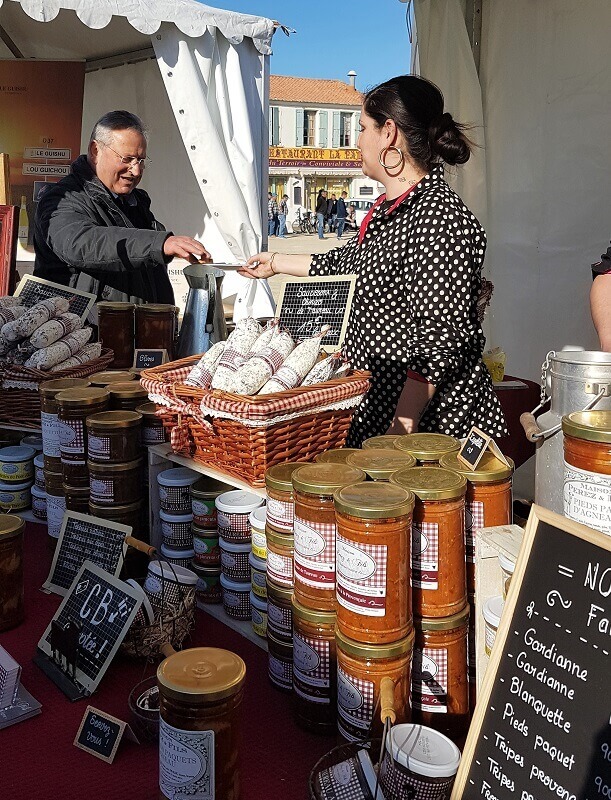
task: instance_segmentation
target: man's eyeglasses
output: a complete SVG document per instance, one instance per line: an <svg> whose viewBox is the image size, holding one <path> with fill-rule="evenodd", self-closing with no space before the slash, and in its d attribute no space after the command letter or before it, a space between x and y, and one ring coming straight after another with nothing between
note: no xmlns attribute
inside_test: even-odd
<svg viewBox="0 0 611 800"><path fill-rule="evenodd" d="M108 145L103 142L98 142L112 151L118 157L120 161L123 165L136 166L136 165L143 169L151 163L151 159L147 157L141 158L134 157L128 156L121 156L118 152Z"/></svg>

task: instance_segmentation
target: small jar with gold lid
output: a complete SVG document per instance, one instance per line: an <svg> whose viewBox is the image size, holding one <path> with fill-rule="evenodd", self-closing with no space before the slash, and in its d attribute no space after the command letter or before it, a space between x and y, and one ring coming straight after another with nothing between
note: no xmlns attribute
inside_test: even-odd
<svg viewBox="0 0 611 800"><path fill-rule="evenodd" d="M90 415L105 411L108 405L109 393L107 389L102 387L88 387L61 390L55 397L58 408L58 421L61 459L64 482L72 486L86 486L88 481L87 464L87 431L85 420Z"/></svg>
<svg viewBox="0 0 611 800"><path fill-rule="evenodd" d="M231 652L220 648L203 647L188 649L171 655L162 662L157 671L160 699L159 752L160 798L174 800L178 786L182 795L237 800L240 794L238 764L239 730L239 711L242 700L246 668L242 658Z"/></svg>
<svg viewBox="0 0 611 800"><path fill-rule="evenodd" d="M15 627L23 621L24 617L23 549L23 535L25 523L18 515L0 514L0 631Z"/></svg>
<svg viewBox="0 0 611 800"><path fill-rule="evenodd" d="M467 604L465 549L465 498L467 483L465 477L455 472L437 467L415 467L393 473L390 482L414 493L416 497L412 527L412 595L414 615L422 617L437 617L450 616L463 608Z"/></svg>
<svg viewBox="0 0 611 800"><path fill-rule="evenodd" d="M292 475L297 468L302 466L307 462L286 462L268 468L265 475L265 481L267 498L266 513L266 525L273 530L286 535L293 535L294 509L294 504L292 480Z"/></svg>
<svg viewBox="0 0 611 800"><path fill-rule="evenodd" d="M386 434L384 435L374 436L364 440L362 444L362 449L395 449L395 443L398 437L395 435L390 435Z"/></svg>
<svg viewBox="0 0 611 800"><path fill-rule="evenodd" d="M417 461L409 452L379 448L370 448L363 450L358 450L349 456L346 462L350 465L362 469L371 481L388 481L393 473L399 470L415 466Z"/></svg>
<svg viewBox="0 0 611 800"><path fill-rule="evenodd" d="M134 411L136 407L142 404L148 400L148 391L141 385L139 381L132 381L130 382L121 382L111 384L107 387L110 393L109 408L112 410L129 410Z"/></svg>
<svg viewBox="0 0 611 800"><path fill-rule="evenodd" d="M39 385L41 412L41 419L43 446L43 452L45 469L57 473L61 472L61 458L58 421L57 416L58 412L56 399L56 395L65 389L82 388L90 386L89 380L73 378L47 380Z"/></svg>
<svg viewBox="0 0 611 800"><path fill-rule="evenodd" d="M328 450L321 453L316 456L314 461L318 463L346 463L347 459L351 454L360 452L360 450L353 448L338 448L336 449Z"/></svg>
<svg viewBox="0 0 611 800"><path fill-rule="evenodd" d="M334 611L336 607L335 589L336 551L336 524L333 494L343 486L362 481L367 477L363 471L345 464L316 463L303 466L296 470L292 477L295 501L295 515L294 526L295 598L307 608L324 611Z"/></svg>
<svg viewBox="0 0 611 800"><path fill-rule="evenodd" d="M398 450L411 453L417 460L420 465L438 464L441 457L448 453L459 451L461 446L460 441L454 437L445 434L425 433L413 433L396 437L395 446Z"/></svg>
<svg viewBox="0 0 611 800"><path fill-rule="evenodd" d="M122 463L139 458L141 446L140 434L142 418L139 413L132 411L106 411L87 417L86 424L88 431L88 456L89 460L101 463Z"/></svg>
<svg viewBox="0 0 611 800"><path fill-rule="evenodd" d="M135 305L130 303L102 301L97 303L99 339L103 346L112 350L114 354L113 365L118 368L128 368L132 366L134 357L134 317Z"/></svg>
<svg viewBox="0 0 611 800"><path fill-rule="evenodd" d="M102 505L126 505L135 503L142 498L142 480L143 458L142 457L123 463L100 463L89 460L88 465L90 480L90 499L92 503Z"/></svg>
<svg viewBox="0 0 611 800"><path fill-rule="evenodd" d="M135 379L135 373L125 370L110 370L92 374L88 378L92 386L100 386L105 387L117 383L129 382Z"/></svg>
<svg viewBox="0 0 611 800"><path fill-rule="evenodd" d="M361 482L338 489L334 496L337 525L336 550L337 629L355 641L371 644L394 642L408 635L412 628L412 618L410 576L410 528L415 498L411 492L386 482Z"/></svg>

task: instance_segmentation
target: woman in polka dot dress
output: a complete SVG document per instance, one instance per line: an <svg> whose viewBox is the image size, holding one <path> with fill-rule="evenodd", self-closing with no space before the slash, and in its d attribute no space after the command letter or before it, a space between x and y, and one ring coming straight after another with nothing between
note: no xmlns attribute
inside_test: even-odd
<svg viewBox="0 0 611 800"><path fill-rule="evenodd" d="M465 436L474 424L493 437L507 435L504 417L481 357L485 342L477 311L486 241L481 225L443 178L443 162L453 165L467 162L471 147L461 128L443 108L443 96L436 86L417 76L397 76L367 93L361 110L359 144L364 174L382 183L386 189L362 223L359 234L342 247L323 255L305 256L261 252L250 259L242 274L259 278L281 273L296 276L358 274L355 296L345 340L345 354L355 368L372 371L372 388L354 416L347 446L358 447L366 437L386 433L406 433L418 430Z"/></svg>

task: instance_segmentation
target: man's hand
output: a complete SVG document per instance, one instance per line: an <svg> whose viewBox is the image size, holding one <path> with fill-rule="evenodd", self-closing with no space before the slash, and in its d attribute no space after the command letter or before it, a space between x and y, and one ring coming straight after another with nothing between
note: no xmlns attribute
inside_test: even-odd
<svg viewBox="0 0 611 800"><path fill-rule="evenodd" d="M165 255L171 258L178 257L194 262L200 261L209 263L213 260L210 255L200 242L188 236L170 236L164 241L163 251Z"/></svg>

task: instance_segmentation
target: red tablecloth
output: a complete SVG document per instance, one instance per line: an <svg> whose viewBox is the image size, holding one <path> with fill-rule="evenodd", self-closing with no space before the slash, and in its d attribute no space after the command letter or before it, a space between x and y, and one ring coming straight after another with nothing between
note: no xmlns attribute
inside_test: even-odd
<svg viewBox="0 0 611 800"><path fill-rule="evenodd" d="M156 744L146 743L139 745L123 740L112 766L73 746L73 741L88 703L125 721L131 720L127 700L131 689L141 680L154 672L153 665L117 656L102 680L98 691L87 700L71 703L32 661L37 643L61 601L60 597L38 591L48 575L51 559L45 526L26 525L25 567L26 621L16 629L0 633L0 643L23 667L22 684L42 705L42 714L0 731L1 777L2 797L8 800L30 800L44 796L73 800L101 797L105 800L155 800L158 796L158 750ZM320 756L335 746L335 738L311 735L297 728L291 717L290 697L275 690L267 680L267 654L251 642L202 612L198 612L192 645L224 647L239 654L247 664L247 679L242 712L242 731L241 764L242 800L262 800L268 798L303 800L307 797L307 779L311 768Z"/></svg>

